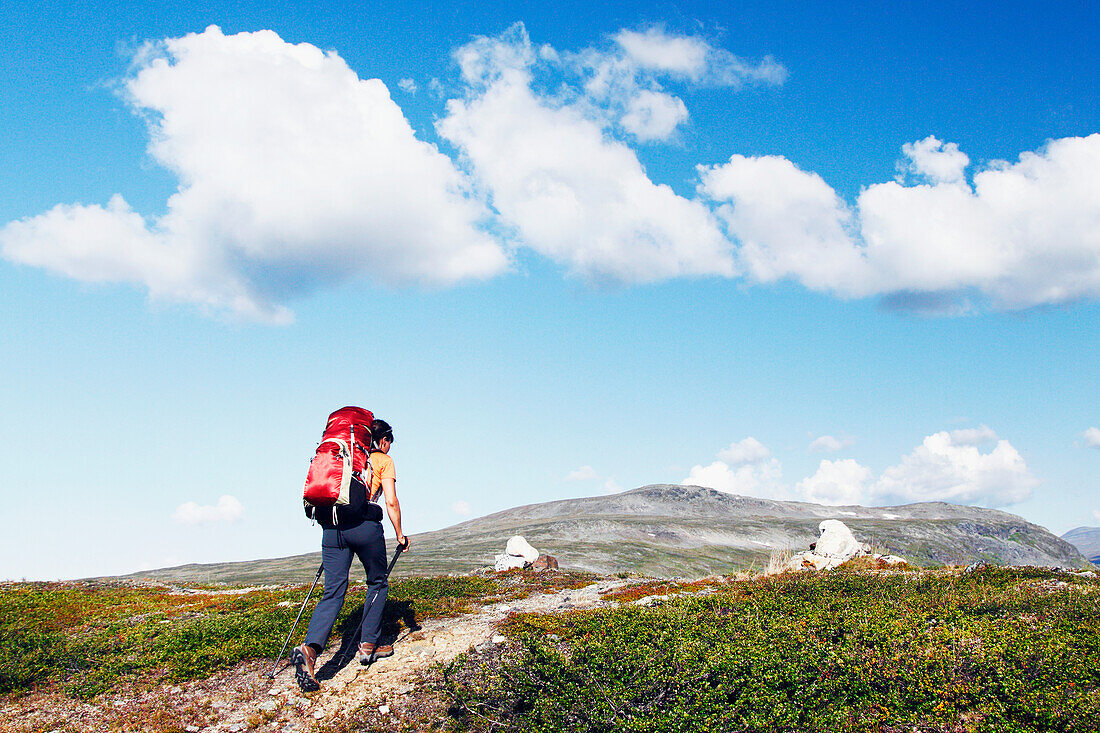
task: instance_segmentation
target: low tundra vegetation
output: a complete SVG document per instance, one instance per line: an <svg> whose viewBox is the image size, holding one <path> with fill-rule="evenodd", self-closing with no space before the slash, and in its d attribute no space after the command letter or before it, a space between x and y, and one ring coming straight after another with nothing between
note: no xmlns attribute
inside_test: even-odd
<svg viewBox="0 0 1100 733"><path fill-rule="evenodd" d="M789 574L724 584L703 595L670 599L654 607L625 606L588 612L514 616L505 630L512 643L460 658L443 670L441 684L449 703L449 727L474 731L747 731L1018 732L1060 731L1090 733L1100 729L1100 583L1048 570L987 568L974 572Z"/></svg>
<svg viewBox="0 0 1100 733"><path fill-rule="evenodd" d="M180 589L119 583L74 582L70 583L0 583L0 694L19 694L43 686L59 686L75 698L90 699L121 684L149 684L202 678L247 659L276 657L304 598L309 585L240 591L222 586L198 586ZM498 577L464 576L392 580L382 630L392 636L422 620L465 613L486 602L511 599L546 589L586 585L592 576L574 573L539 574L521 571ZM335 632L357 629L367 587L351 587ZM322 589L317 587L291 643L299 644Z"/></svg>

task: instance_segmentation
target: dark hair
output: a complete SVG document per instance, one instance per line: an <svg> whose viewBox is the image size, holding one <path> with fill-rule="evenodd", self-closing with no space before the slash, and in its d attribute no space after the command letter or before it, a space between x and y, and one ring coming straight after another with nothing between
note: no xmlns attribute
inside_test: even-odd
<svg viewBox="0 0 1100 733"><path fill-rule="evenodd" d="M376 419L371 423L372 447L377 448L381 439L388 438L392 444L394 441L392 427L385 421L380 419Z"/></svg>

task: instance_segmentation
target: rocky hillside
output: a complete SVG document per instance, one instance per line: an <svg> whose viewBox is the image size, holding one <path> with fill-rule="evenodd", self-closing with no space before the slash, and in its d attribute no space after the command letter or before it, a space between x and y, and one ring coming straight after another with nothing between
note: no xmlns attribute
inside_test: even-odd
<svg viewBox="0 0 1100 733"><path fill-rule="evenodd" d="M1100 564L1100 527L1079 527L1064 534L1062 538L1074 546L1087 558L1093 563Z"/></svg>
<svg viewBox="0 0 1100 733"><path fill-rule="evenodd" d="M939 503L920 503L895 507L829 506L743 497L694 486L652 485L614 495L564 500L518 507L415 537L414 550L400 560L396 574L462 573L491 564L510 536L521 533L539 550L556 556L563 567L605 573L625 571L656 576L700 576L763 568L774 552L804 550L818 535L817 524L823 519L841 519L858 538L880 552L898 554L920 565L966 564L979 562L1008 565L1083 567L1088 563L1072 544L1015 515L995 510ZM288 558L213 565L191 565L142 573L132 576L191 582L216 581L253 583L300 582L311 577L319 563L319 552Z"/></svg>

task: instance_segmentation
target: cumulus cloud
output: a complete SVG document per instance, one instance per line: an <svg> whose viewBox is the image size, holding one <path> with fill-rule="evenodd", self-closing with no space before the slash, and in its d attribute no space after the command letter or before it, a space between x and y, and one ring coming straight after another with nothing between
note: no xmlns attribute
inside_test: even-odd
<svg viewBox="0 0 1100 733"><path fill-rule="evenodd" d="M929 436L898 464L885 470L873 488L872 494L878 501L945 501L956 503L1003 506L1026 500L1038 482L1017 450L1006 440L998 440L991 452L983 453L973 444L956 444L949 432L940 432Z"/></svg>
<svg viewBox="0 0 1100 733"><path fill-rule="evenodd" d="M904 502L939 501L996 507L1010 505L1027 499L1038 482L1015 447L984 425L977 429L945 431L928 436L910 453L876 477L871 469L852 459L822 460L814 474L800 480L791 487L782 483L782 466L766 447L751 437L734 443L710 464L694 466L681 484L704 486L735 494L777 499L793 498L828 505L854 504L880 505ZM994 442L993 448L984 453L980 447Z"/></svg>
<svg viewBox="0 0 1100 733"><path fill-rule="evenodd" d="M786 69L772 58L767 57L755 64L739 58L724 49L715 47L701 37L670 34L660 27L652 27L644 31L622 30L613 39L623 50L630 61L641 69L683 77L699 83L738 87L748 83L782 84L787 75Z"/></svg>
<svg viewBox="0 0 1100 733"><path fill-rule="evenodd" d="M1100 448L1100 428L1094 427L1089 427L1083 434L1083 438L1086 446L1094 448Z"/></svg>
<svg viewBox="0 0 1100 733"><path fill-rule="evenodd" d="M925 180L910 186L897 181L868 185L851 208L817 174L801 170L785 158L732 156L728 164L700 168L701 190L718 202L718 212L740 246L738 258L752 278L765 283L788 277L809 287L851 297L889 294L896 305L932 303L932 312L956 312L972 290L997 308L1014 309L1100 296L1100 133L1086 137L1051 140L1039 151L1022 153L1016 163L994 162L973 174L972 183L965 179L966 156L955 146L930 137L903 147L911 172Z"/></svg>
<svg viewBox="0 0 1100 733"><path fill-rule="evenodd" d="M185 502L178 507L172 515L172 520L177 523L187 525L218 523L231 523L240 520L244 513L244 508L238 499L230 495L222 495L214 505L200 505L192 501Z"/></svg>
<svg viewBox="0 0 1100 733"><path fill-rule="evenodd" d="M842 439L829 435L822 435L812 440L809 446L810 452L822 452L829 453L839 451L853 444L853 440L846 438Z"/></svg>
<svg viewBox="0 0 1100 733"><path fill-rule="evenodd" d="M462 500L452 503L452 511L461 516L468 516L471 512L471 508L467 501Z"/></svg>
<svg viewBox="0 0 1100 733"><path fill-rule="evenodd" d="M932 183L957 183L963 181L965 168L969 163L969 157L961 152L956 143L944 143L933 136L929 136L923 140L904 144L902 148L903 154L909 159L908 172L925 178Z"/></svg>
<svg viewBox="0 0 1100 733"><path fill-rule="evenodd" d="M990 428L983 424L979 428L973 429L961 429L952 431L948 434L952 445L957 446L973 445L976 446L998 440L998 435Z"/></svg>
<svg viewBox="0 0 1100 733"><path fill-rule="evenodd" d="M780 462L771 455L770 449L756 439L750 436L729 446L719 452L718 459L706 466L696 465L690 469L688 477L681 481L682 485L704 486L728 493L765 498L780 498L786 494L785 488L781 485L782 471Z"/></svg>
<svg viewBox="0 0 1100 733"><path fill-rule="evenodd" d="M683 101L676 97L662 92L641 90L627 102L626 111L621 120L622 126L639 140L648 141L668 138L677 127L688 118L688 111Z"/></svg>
<svg viewBox="0 0 1100 733"><path fill-rule="evenodd" d="M1100 521L1100 510L1094 510L1092 513L1093 517L1098 521Z"/></svg>
<svg viewBox="0 0 1100 733"><path fill-rule="evenodd" d="M166 214L146 222L116 195L107 206L59 206L41 215L10 224L0 231L0 248L7 259L46 268L81 280L141 283L156 297L196 302L261 318L286 318L283 300L349 279L368 275L387 282L451 283L496 275L509 266L502 246L484 230L490 214L448 157L417 137L381 81L360 79L339 56L307 44L289 45L270 30L226 36L214 26L201 33L147 45L135 59L134 71L123 83L125 99L149 124L151 157L177 175L180 188L169 198Z"/></svg>
<svg viewBox="0 0 1100 733"><path fill-rule="evenodd" d="M764 284L786 279L842 297L879 297L885 307L945 316L977 308L1019 309L1100 297L1100 134L1052 140L1012 161L973 163L957 144L932 135L902 145L897 180L866 185L853 203L845 200L820 176L779 155L731 155L726 163L699 166L697 191L687 197L649 176L635 148L672 141L691 117L685 94L702 86L781 85L787 70L770 58L748 62L698 36L671 33L659 27L619 31L598 47L568 51L533 44L520 23L498 37L479 37L455 51L461 77L437 124L438 134L458 152L456 161L416 135L381 80L361 78L334 52L287 43L270 30L226 36L217 28L145 46L120 86L124 98L149 127L151 157L180 181L161 215L145 217L119 195L103 203L66 204L0 227L0 252L5 258L86 282L125 282L145 287L152 296L274 321L289 321L292 299L359 277L393 285L445 285L494 277L510 269L513 251L530 250L593 282L631 283L716 275ZM416 81L402 77L397 87L415 94Z"/></svg>
<svg viewBox="0 0 1100 733"><path fill-rule="evenodd" d="M677 195L670 187L652 182L632 148L604 133L606 120L585 101L563 101L537 93L533 87L535 66L549 56L535 51L522 25L516 25L500 37L476 39L455 54L469 91L464 98L448 101L446 116L437 123L440 134L460 149L480 182L489 190L495 210L525 245L587 278L631 283L653 281L680 275L734 275L730 246L705 204Z"/></svg>
<svg viewBox="0 0 1100 733"><path fill-rule="evenodd" d="M770 461L734 466L719 460L706 466L698 465L692 467L687 478L682 481L681 485L703 486L727 493L764 498L785 498L786 492L780 481L782 475L780 463L775 458Z"/></svg>
<svg viewBox="0 0 1100 733"><path fill-rule="evenodd" d="M750 436L734 443L719 452L718 458L732 465L737 465L751 463L758 463L770 457L772 451L754 437Z"/></svg>
<svg viewBox="0 0 1100 733"><path fill-rule="evenodd" d="M861 254L853 245L849 232L852 216L845 203L819 175L801 171L788 160L779 156L748 157L735 154L726 165L700 169L702 191L721 203L716 211L739 243L738 258L749 275L757 281L766 282L792 277L815 289L831 288L837 283L857 282L866 268Z"/></svg>
<svg viewBox="0 0 1100 733"><path fill-rule="evenodd" d="M614 477L610 477L605 482L603 486L605 493L610 494L621 493L623 490Z"/></svg>
<svg viewBox="0 0 1100 733"><path fill-rule="evenodd" d="M822 460L815 474L800 481L795 488L796 494L805 501L828 505L846 505L857 504L866 499L867 490L873 477L871 470L852 459L843 459L838 461Z"/></svg>
<svg viewBox="0 0 1100 733"><path fill-rule="evenodd" d="M564 481L578 481L593 480L597 478L597 472L589 465L584 465L568 473L565 477Z"/></svg>

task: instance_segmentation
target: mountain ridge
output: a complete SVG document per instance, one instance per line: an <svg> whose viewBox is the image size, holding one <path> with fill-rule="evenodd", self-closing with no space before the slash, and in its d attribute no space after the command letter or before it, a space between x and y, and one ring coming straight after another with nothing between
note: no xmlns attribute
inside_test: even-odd
<svg viewBox="0 0 1100 733"><path fill-rule="evenodd" d="M1071 543L1018 516L998 510L934 502L887 507L832 506L740 496L704 487L654 484L611 495L558 500L510 508L415 537L412 551L401 557L396 575L463 573L490 565L512 534L521 534L539 550L556 556L563 567L603 573L626 572L657 576L694 577L763 568L772 554L803 550L818 537L817 524L824 519L839 519L850 527L858 539L885 553L898 554L920 565L968 564L974 562L1013 565L1084 567L1089 563ZM298 582L314 573L319 562L319 552L294 557L207 565L190 565L136 573L126 577L198 582Z"/></svg>
<svg viewBox="0 0 1100 733"><path fill-rule="evenodd" d="M1082 526L1071 530L1062 535L1062 539L1073 545L1091 562L1095 564L1100 564L1100 527L1090 527Z"/></svg>

